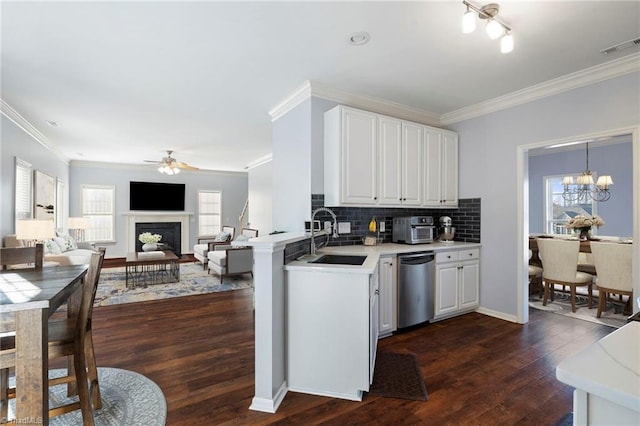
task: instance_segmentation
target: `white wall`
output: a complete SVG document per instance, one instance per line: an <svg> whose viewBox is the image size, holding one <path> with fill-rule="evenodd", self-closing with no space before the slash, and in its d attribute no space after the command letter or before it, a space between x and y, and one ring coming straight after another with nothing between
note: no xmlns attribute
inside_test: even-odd
<svg viewBox="0 0 640 426"><path fill-rule="evenodd" d="M259 236L267 235L273 231L273 205L272 201L273 193L273 165L271 161L267 163L250 169L248 173L248 190L249 208L248 217L249 227L259 231Z"/></svg>
<svg viewBox="0 0 640 426"><path fill-rule="evenodd" d="M273 159L272 163L273 171L273 230L291 232L304 231L304 221L310 219L311 205L311 99L307 99L277 120L273 124Z"/></svg>
<svg viewBox="0 0 640 426"><path fill-rule="evenodd" d="M459 133L460 198L482 197L481 225L482 245L481 278L481 304L483 308L515 316L517 312L517 288L519 284L517 269L519 263L517 241L517 146L636 125L640 122L640 73L636 72L616 78L452 125L451 128Z"/></svg>
<svg viewBox="0 0 640 426"><path fill-rule="evenodd" d="M68 192L63 197L66 203L68 198L69 178L69 167L66 162L33 138L5 116L1 114L0 161L0 237L15 233L15 216L14 212L15 200L15 156L32 164L32 169L40 171L48 175L63 181ZM60 227L66 227L66 224L59 224Z"/></svg>

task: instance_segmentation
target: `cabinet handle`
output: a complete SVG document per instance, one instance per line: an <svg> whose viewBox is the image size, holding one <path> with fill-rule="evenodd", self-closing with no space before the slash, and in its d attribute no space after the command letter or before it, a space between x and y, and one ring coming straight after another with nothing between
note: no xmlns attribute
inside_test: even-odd
<svg viewBox="0 0 640 426"><path fill-rule="evenodd" d="M470 256L473 256L473 254L471 253L467 254Z"/></svg>
<svg viewBox="0 0 640 426"><path fill-rule="evenodd" d="M373 197L374 200L377 200L377 197Z"/></svg>
<svg viewBox="0 0 640 426"><path fill-rule="evenodd" d="M379 290L375 290L375 294L378 295L379 295Z"/></svg>

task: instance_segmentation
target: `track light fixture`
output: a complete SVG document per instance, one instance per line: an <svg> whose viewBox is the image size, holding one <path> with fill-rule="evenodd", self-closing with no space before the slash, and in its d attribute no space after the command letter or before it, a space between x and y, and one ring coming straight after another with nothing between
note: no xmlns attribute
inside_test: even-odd
<svg viewBox="0 0 640 426"><path fill-rule="evenodd" d="M499 5L496 3L489 3L479 8L465 0L462 3L467 7L467 11L464 13L462 23L462 32L466 34L473 32L476 27L475 14L480 19L487 20L486 29L487 35L493 40L501 37L501 53L508 53L512 51L514 46L514 42L510 27L497 18L499 11Z"/></svg>

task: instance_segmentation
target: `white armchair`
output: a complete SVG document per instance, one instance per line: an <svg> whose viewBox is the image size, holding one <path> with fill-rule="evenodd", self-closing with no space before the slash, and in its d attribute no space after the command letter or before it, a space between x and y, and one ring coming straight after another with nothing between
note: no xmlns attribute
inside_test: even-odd
<svg viewBox="0 0 640 426"><path fill-rule="evenodd" d="M207 267L208 259L207 255L209 251L212 251L216 245L228 245L235 235L235 227L227 226L223 226L221 231L218 235L204 236L198 236L198 243L193 248L193 253L196 260L201 262L204 270Z"/></svg>
<svg viewBox="0 0 640 426"><path fill-rule="evenodd" d="M230 245L218 245L213 248L215 249L207 253L209 270L220 275L221 284L225 276L240 275L248 273L252 275L253 265L253 252L252 247L234 247ZM250 238L258 237L258 231L253 229L244 228L239 236L234 241L246 241Z"/></svg>

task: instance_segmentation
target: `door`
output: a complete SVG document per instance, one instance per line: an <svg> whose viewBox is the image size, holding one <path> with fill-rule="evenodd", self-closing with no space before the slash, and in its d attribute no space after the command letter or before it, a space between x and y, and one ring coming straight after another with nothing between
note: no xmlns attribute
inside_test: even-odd
<svg viewBox="0 0 640 426"><path fill-rule="evenodd" d="M423 205L430 206L440 206L442 198L441 195L441 177L442 173L441 164L441 132L426 127L424 130L424 176L424 192Z"/></svg>
<svg viewBox="0 0 640 426"><path fill-rule="evenodd" d="M402 204L407 205L422 205L422 185L423 179L422 172L424 159L423 156L423 149L422 126L416 125L412 123L402 122L402 164L401 172L402 186Z"/></svg>
<svg viewBox="0 0 640 426"><path fill-rule="evenodd" d="M441 179L442 191L442 205L454 207L458 206L458 138L457 134L443 132L442 137L442 175Z"/></svg>
<svg viewBox="0 0 640 426"><path fill-rule="evenodd" d="M341 182L342 202L362 204L376 204L377 194L377 169L376 161L377 157L376 150L377 145L376 134L376 126L377 118L375 114L343 107L342 116L341 171L342 177Z"/></svg>
<svg viewBox="0 0 640 426"><path fill-rule="evenodd" d="M395 257L384 257L380 259L379 270L379 286L380 290L379 303L380 308L379 315L379 335L388 335L395 331L397 326L396 313L397 300L396 299L396 266Z"/></svg>
<svg viewBox="0 0 640 426"><path fill-rule="evenodd" d="M470 308L474 308L479 305L479 262L477 261L464 263L460 272L460 290L461 292L460 309Z"/></svg>
<svg viewBox="0 0 640 426"><path fill-rule="evenodd" d="M379 196L378 203L386 205L397 205L402 204L401 170L402 164L402 121L384 116L379 116L379 162L380 166L379 171Z"/></svg>
<svg viewBox="0 0 640 426"><path fill-rule="evenodd" d="M458 264L440 266L436 265L436 284L435 299L436 297L435 314L436 317L459 311L458 277Z"/></svg>

